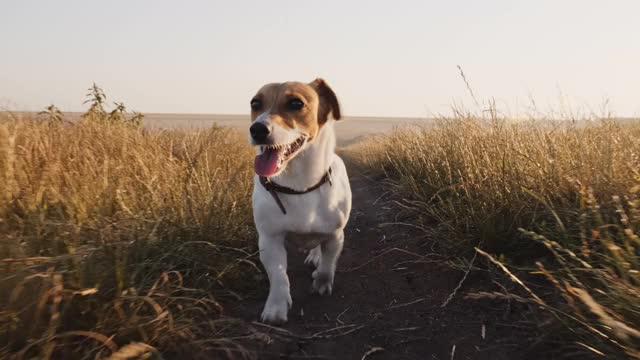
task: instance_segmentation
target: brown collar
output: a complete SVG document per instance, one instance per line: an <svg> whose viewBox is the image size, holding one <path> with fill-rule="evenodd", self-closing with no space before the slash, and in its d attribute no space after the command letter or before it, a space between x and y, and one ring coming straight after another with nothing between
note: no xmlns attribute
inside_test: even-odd
<svg viewBox="0 0 640 360"><path fill-rule="evenodd" d="M259 178L260 182L265 189L270 193L276 202L281 211L285 214L287 213L285 208L278 195L278 193L293 195L299 195L311 192L311 191L315 190L327 182L332 185L331 173L332 171L330 167L327 172L323 176L318 183L306 189L301 191L286 187L273 182L269 178L261 176Z"/></svg>

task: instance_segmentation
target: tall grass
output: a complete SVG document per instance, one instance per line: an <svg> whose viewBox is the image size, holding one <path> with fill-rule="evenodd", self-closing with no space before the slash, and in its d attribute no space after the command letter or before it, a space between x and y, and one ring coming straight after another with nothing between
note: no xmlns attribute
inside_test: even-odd
<svg viewBox="0 0 640 360"><path fill-rule="evenodd" d="M224 296L223 285L231 285L255 269L253 258L254 247L250 205L252 155L244 140L231 130L217 127L199 131L149 131L138 126L141 116L129 121L123 105L109 112L94 103L85 117L77 122L64 121L55 107L38 118L21 118L8 114L0 115L0 260L0 332L0 357L13 355L19 358L69 358L121 356L128 352L173 354L177 356L209 358L216 349L236 350L228 339L230 323L222 318L217 296Z"/></svg>
<svg viewBox="0 0 640 360"><path fill-rule="evenodd" d="M576 122L532 121L512 121L494 116L487 118L459 113L456 117L440 119L430 126L399 129L392 134L365 143L354 149L354 158L375 173L384 174L403 204L417 216L417 220L435 226L442 246L450 250L470 254L476 245L511 263L532 264L538 258L537 273L545 276L556 288L560 303L544 304L570 333L571 346L592 354L600 352L622 353L639 358L640 326L640 241L638 237L640 222L638 193L640 186L640 124L603 120Z"/></svg>

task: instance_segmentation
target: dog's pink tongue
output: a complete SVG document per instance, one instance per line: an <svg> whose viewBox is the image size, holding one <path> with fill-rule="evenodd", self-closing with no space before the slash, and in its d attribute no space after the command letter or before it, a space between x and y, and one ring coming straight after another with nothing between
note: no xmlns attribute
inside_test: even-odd
<svg viewBox="0 0 640 360"><path fill-rule="evenodd" d="M263 176L267 177L271 176L276 173L277 169L278 169L279 151L275 149L268 148L263 151L263 153L255 157L255 171L259 176Z"/></svg>

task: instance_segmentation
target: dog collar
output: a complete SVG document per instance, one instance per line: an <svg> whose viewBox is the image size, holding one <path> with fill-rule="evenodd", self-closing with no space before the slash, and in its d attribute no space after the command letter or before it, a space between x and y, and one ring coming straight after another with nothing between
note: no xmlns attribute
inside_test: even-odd
<svg viewBox="0 0 640 360"><path fill-rule="evenodd" d="M331 175L332 171L330 167L327 171L323 176L318 183L302 191L293 189L288 187L282 186L270 180L270 178L262 176L259 177L260 182L265 189L269 192L276 202L281 211L286 215L286 210L281 200L278 195L278 193L293 195L299 195L308 193L315 190L327 182L332 186L332 182Z"/></svg>

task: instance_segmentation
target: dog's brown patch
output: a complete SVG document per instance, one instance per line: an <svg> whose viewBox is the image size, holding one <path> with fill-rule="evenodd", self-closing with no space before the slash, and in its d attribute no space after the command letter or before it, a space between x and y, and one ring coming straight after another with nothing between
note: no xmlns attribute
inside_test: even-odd
<svg viewBox="0 0 640 360"><path fill-rule="evenodd" d="M318 111L318 121L323 125L328 119L329 114L331 114L335 120L341 120L341 115L339 103L335 93L326 82L322 79L318 78L309 84L316 92L320 98L320 105Z"/></svg>
<svg viewBox="0 0 640 360"><path fill-rule="evenodd" d="M340 108L336 95L326 82L321 79L317 79L309 84L298 82L272 83L262 87L253 98L260 101L261 105L258 109L252 110L251 117L252 121L265 112L269 113L272 121L281 126L290 129L295 128L304 132L308 135L310 140L314 138L320 129L327 121L330 113L336 121L341 118ZM298 99L305 104L300 110L292 110L287 104L294 99Z"/></svg>

